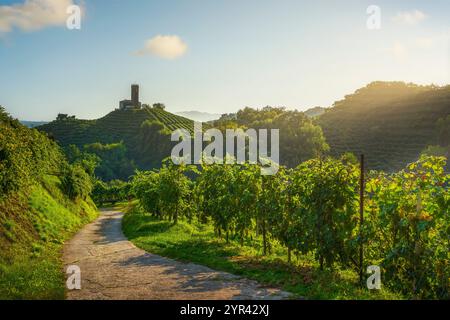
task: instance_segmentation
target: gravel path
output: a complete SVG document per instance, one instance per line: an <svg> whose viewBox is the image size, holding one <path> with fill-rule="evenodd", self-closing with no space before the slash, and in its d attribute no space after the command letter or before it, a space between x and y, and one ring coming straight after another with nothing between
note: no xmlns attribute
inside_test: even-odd
<svg viewBox="0 0 450 320"><path fill-rule="evenodd" d="M67 290L67 299L160 299L169 300L173 299L182 300L228 299L283 299L289 297L288 293L272 288L261 286L256 282L223 272L218 272L204 266L180 262L149 253L134 246L123 234L121 228L123 213L116 211L102 211L101 216L94 222L86 226L79 232L65 245L63 257L66 270L69 265L77 265L81 271L81 290Z"/></svg>

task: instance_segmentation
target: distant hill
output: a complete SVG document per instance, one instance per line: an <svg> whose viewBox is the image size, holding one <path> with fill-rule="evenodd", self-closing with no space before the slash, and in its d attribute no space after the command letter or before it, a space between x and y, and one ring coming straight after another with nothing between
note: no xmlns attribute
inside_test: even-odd
<svg viewBox="0 0 450 320"><path fill-rule="evenodd" d="M303 112L308 116L308 117L313 118L317 117L321 115L326 112L326 108L320 107L313 107L315 108L311 108Z"/></svg>
<svg viewBox="0 0 450 320"><path fill-rule="evenodd" d="M214 114L205 112L195 111L184 111L182 112L177 112L176 114L198 122L206 122L216 120L220 118L222 114Z"/></svg>
<svg viewBox="0 0 450 320"><path fill-rule="evenodd" d="M337 102L322 115L316 121L322 128L333 155L337 156L347 152L351 152L357 155L364 153L367 159L368 169L379 169L390 171L401 169L404 165L417 159L420 153L429 145L438 144L437 121L450 115L450 87L421 86L399 82L374 82Z"/></svg>
<svg viewBox="0 0 450 320"><path fill-rule="evenodd" d="M59 143L65 149L70 145L74 145L81 149L88 145L99 143L110 146L103 147L99 146L94 146L97 150L111 150L113 146L121 149L120 142L125 146L127 160L134 162L139 169L148 169L160 166L161 160L166 157L170 156L170 151L175 143L170 141L170 134L174 129L183 128L193 132L193 120L178 116L157 107L145 107L141 109L115 110L100 119L92 120L82 120L69 117L65 119L56 120L37 128L45 132ZM126 178L123 173L119 178ZM92 146L87 146L90 151Z"/></svg>
<svg viewBox="0 0 450 320"><path fill-rule="evenodd" d="M34 128L48 123L48 121L20 121L20 123L29 128Z"/></svg>

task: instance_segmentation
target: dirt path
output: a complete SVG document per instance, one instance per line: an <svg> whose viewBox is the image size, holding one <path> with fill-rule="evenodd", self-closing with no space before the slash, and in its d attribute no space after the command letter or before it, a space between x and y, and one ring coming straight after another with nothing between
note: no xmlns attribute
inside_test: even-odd
<svg viewBox="0 0 450 320"><path fill-rule="evenodd" d="M86 226L70 241L64 246L64 259L65 267L76 264L81 270L81 290L72 290L67 293L67 299L172 299L189 300L216 299L278 299L287 298L288 294L277 289L264 287L253 281L245 279L223 272L218 272L203 266L190 263L183 263L146 252L136 247L126 239L121 230L122 213L115 211L103 211L100 217L92 223Z"/></svg>

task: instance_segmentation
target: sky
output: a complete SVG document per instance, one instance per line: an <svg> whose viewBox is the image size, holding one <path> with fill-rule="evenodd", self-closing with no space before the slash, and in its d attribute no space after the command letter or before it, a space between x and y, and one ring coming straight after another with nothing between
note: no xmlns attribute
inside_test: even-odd
<svg viewBox="0 0 450 320"><path fill-rule="evenodd" d="M187 0L159 1L123 0L0 0L0 104L13 116L22 120L46 121L54 119L58 113L67 113L83 119L98 118L117 108L120 100L129 99L131 83L139 83L141 90L141 102L150 104L161 102L172 112L195 110L213 113L230 113L244 107L284 106L289 109L305 110L315 106L329 107L336 101L373 81L399 81L442 85L450 83L450 1L446 0L372 0L312 1L290 0ZM80 29L69 29L66 23L76 24L76 11L65 11L75 3L81 10Z"/></svg>

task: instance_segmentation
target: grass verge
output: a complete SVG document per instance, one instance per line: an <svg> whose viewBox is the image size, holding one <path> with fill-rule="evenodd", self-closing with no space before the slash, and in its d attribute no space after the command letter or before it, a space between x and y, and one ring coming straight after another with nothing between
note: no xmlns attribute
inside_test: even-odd
<svg viewBox="0 0 450 320"><path fill-rule="evenodd" d="M66 198L60 191L58 187L59 180L55 177L48 176L42 184L34 187L28 195L21 195L0 204L0 229L1 233L0 242L0 299L64 299L65 293L62 253L63 242L68 239L84 224L94 219L97 215L96 207L90 200L73 202Z"/></svg>

